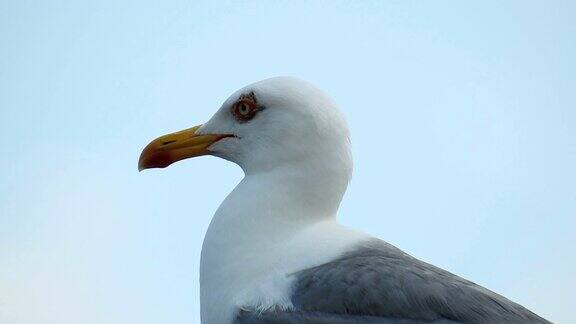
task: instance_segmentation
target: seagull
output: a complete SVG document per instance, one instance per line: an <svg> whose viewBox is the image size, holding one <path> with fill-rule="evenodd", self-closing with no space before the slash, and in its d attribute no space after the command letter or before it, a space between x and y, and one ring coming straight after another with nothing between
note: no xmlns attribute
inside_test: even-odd
<svg viewBox="0 0 576 324"><path fill-rule="evenodd" d="M234 162L243 169L245 176L219 207L212 219L203 242L200 265L200 295L201 321L206 324L251 323L321 323L328 324L375 323L550 323L538 315L500 295L451 273L415 258L392 245L362 232L340 225L336 219L338 208L352 175L353 163L349 131L345 119L331 98L312 84L294 77L275 77L246 86L231 95L205 124L156 138L145 147L139 159L139 170L166 167L175 162L196 156L211 155Z"/></svg>

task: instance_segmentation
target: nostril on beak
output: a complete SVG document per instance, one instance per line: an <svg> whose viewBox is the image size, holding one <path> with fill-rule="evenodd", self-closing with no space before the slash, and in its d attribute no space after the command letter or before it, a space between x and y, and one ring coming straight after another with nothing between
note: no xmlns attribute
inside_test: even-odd
<svg viewBox="0 0 576 324"><path fill-rule="evenodd" d="M168 141L162 142L161 146L162 145L163 146L176 142L176 140L170 140Z"/></svg>

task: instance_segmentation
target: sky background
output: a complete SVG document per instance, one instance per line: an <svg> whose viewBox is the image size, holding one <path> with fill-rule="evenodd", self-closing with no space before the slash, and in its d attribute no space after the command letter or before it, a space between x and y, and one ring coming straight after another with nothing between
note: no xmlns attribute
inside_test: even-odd
<svg viewBox="0 0 576 324"><path fill-rule="evenodd" d="M167 169L136 172L140 150L154 137L204 122L233 91L247 84L272 76L291 75L306 79L328 92L340 105L350 124L356 170L338 216L342 223L372 233L425 260L485 286L558 323L576 323L576 243L576 6L574 1L254 1L18 1L0 0L0 265L0 322L10 324L143 324L199 322L198 269L202 239L216 207L243 176L240 167L210 156L178 163Z"/></svg>

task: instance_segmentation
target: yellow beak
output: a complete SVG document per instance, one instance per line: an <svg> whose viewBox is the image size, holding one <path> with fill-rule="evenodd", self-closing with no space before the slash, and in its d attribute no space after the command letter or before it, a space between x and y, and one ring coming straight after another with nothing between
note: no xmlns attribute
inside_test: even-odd
<svg viewBox="0 0 576 324"><path fill-rule="evenodd" d="M145 147L140 156L138 165L139 171L151 168L164 168L175 162L192 157L209 154L208 147L221 139L235 136L230 134L204 135L195 135L200 125L194 127L159 137L151 142Z"/></svg>

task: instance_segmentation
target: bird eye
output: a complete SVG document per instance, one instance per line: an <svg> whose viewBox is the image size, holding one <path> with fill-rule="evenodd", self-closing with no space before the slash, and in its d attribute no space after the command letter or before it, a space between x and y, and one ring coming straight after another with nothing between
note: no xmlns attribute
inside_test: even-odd
<svg viewBox="0 0 576 324"><path fill-rule="evenodd" d="M252 119L256 114L258 110L258 107L256 103L255 99L252 94L248 96L243 96L233 105L232 112L235 118L240 122L246 122Z"/></svg>
<svg viewBox="0 0 576 324"><path fill-rule="evenodd" d="M245 116L249 114L250 112L250 107L247 103L243 102L241 103L240 103L238 107L238 111L240 115Z"/></svg>

